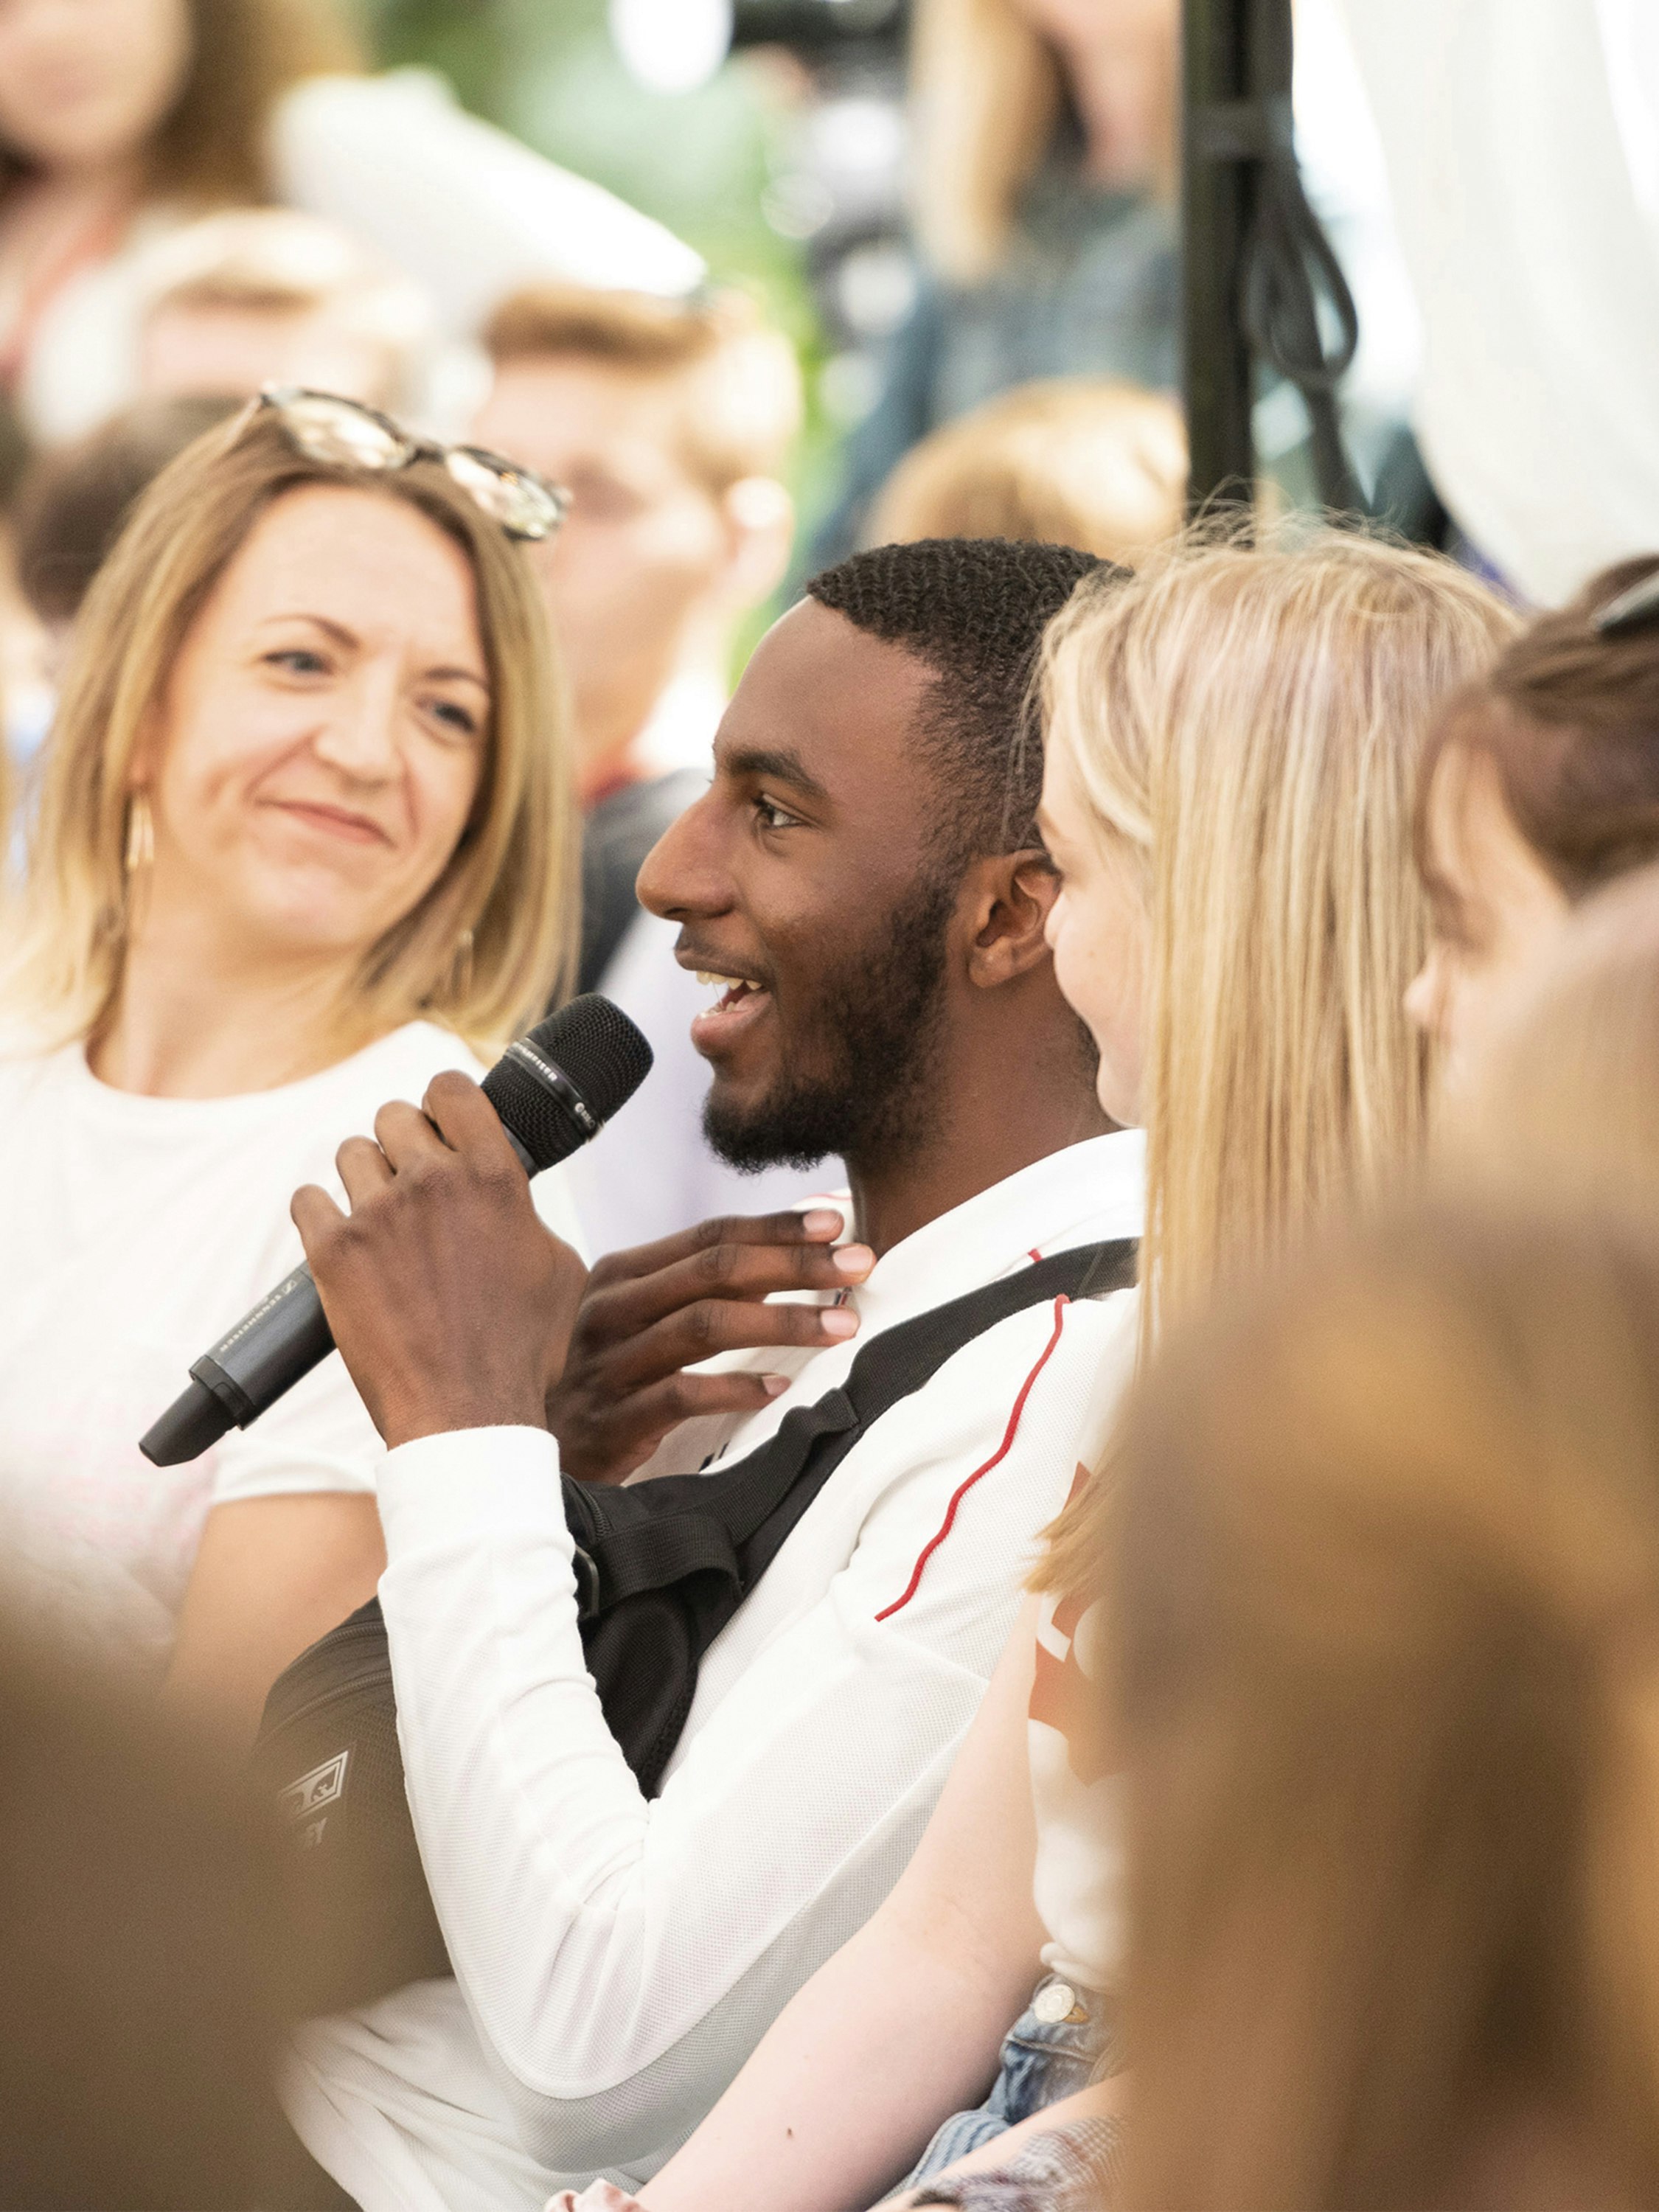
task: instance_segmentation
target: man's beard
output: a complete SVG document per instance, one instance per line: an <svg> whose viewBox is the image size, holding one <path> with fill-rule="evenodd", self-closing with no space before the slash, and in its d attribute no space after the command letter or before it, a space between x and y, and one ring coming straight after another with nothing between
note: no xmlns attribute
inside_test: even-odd
<svg viewBox="0 0 1659 2212"><path fill-rule="evenodd" d="M806 1168L833 1154L866 1164L902 1158L932 1134L924 1109L937 1065L943 1028L945 926L955 908L959 885L935 878L920 883L908 902L884 919L874 948L827 975L805 1017L806 1034L794 1041L818 1073L783 1076L771 1093L748 1109L722 1105L715 1088L704 1105L703 1131L714 1153L739 1171L755 1174L773 1164Z"/></svg>

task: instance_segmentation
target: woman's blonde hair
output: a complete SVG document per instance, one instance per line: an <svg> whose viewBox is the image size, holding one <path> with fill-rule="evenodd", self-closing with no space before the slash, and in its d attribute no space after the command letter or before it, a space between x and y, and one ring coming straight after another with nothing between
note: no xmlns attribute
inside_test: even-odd
<svg viewBox="0 0 1659 2212"><path fill-rule="evenodd" d="M1014 0L917 0L910 46L913 199L915 228L932 263L945 277L962 284L977 283L991 274L1012 238L1020 196L1036 175L1054 137L1066 91L1056 52ZM1174 75L1163 135L1168 141L1166 165L1172 174L1175 137Z"/></svg>
<svg viewBox="0 0 1659 2212"><path fill-rule="evenodd" d="M1659 1243L1618 1214L1531 1218L1457 1208L1413 1212L1235 1300L1164 1346L1131 1410L1120 1449L1109 1582L1115 1735L1127 1753L1128 1951L1123 2027L1136 2074L1122 2202L1208 2212L1509 2202L1517 2152L1530 2161L1524 2203L1643 2205L1659 2202Z"/></svg>
<svg viewBox="0 0 1659 2212"><path fill-rule="evenodd" d="M1148 1135L1146 1216L1140 1259L1142 1344L1230 1271L1260 1267L1340 1206L1381 1192L1425 1133L1426 1048L1404 1014L1403 994L1425 954L1427 907L1412 860L1417 762L1437 705L1493 658L1515 619L1485 586L1447 560L1343 530L1289 531L1258 546L1193 534L1152 558L1129 581L1086 580L1046 636L1041 683L1046 741L1068 761L1097 836L1143 879L1148 915L1142 1109ZM1100 1484L1088 1485L1056 1524L1043 1580L1076 1589L1094 1573Z"/></svg>
<svg viewBox="0 0 1659 2212"><path fill-rule="evenodd" d="M164 711L167 684L184 639L225 570L273 501L304 486L337 486L398 500L428 518L464 551L475 580L479 629L491 687L490 723L471 817L441 879L366 954L339 1028L344 1049L422 1016L480 1042L504 1038L568 984L575 951L575 830L565 708L540 595L523 551L432 461L390 473L318 463L297 452L274 414L244 415L200 436L157 477L137 505L88 596L77 622L40 791L18 945L3 978L6 999L44 1043L89 1036L107 1016L119 984L129 924L131 878L125 869L130 773L137 749Z"/></svg>
<svg viewBox="0 0 1659 2212"><path fill-rule="evenodd" d="M360 67L361 50L335 0L190 0L191 60L177 97L145 150L144 193L154 200L174 199L201 208L267 201L272 197L267 154L272 110L282 94L307 76ZM0 143L0 200L12 184L30 173L28 164Z"/></svg>

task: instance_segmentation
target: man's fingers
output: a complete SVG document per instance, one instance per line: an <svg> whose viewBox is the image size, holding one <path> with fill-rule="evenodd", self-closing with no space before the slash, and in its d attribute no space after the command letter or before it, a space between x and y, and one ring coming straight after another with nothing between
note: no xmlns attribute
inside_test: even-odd
<svg viewBox="0 0 1659 2212"><path fill-rule="evenodd" d="M578 1480L620 1481L641 1466L665 1436L683 1420L701 1415L753 1412L768 1404L783 1385L783 1378L746 1373L711 1376L677 1375L655 1384L609 1413L591 1437L561 1437L563 1469Z"/></svg>
<svg viewBox="0 0 1659 2212"><path fill-rule="evenodd" d="M750 1241L708 1243L651 1276L624 1283L606 1283L603 1265L595 1271L595 1291L605 1302L595 1310L595 1327L620 1338L633 1335L669 1315L706 1298L728 1298L762 1301L781 1291L840 1292L866 1279L875 1262L869 1248L795 1241L773 1243Z"/></svg>
<svg viewBox="0 0 1659 2212"><path fill-rule="evenodd" d="M290 1203L290 1217L300 1234L308 1261L313 1258L317 1246L333 1231L343 1226L346 1218L328 1194L314 1184L307 1184L296 1189Z"/></svg>
<svg viewBox="0 0 1659 2212"><path fill-rule="evenodd" d="M408 1102L398 1100L382 1106L375 1116L374 1129L376 1142L394 1173L405 1173L422 1159L429 1159L447 1149L425 1113Z"/></svg>
<svg viewBox="0 0 1659 2212"><path fill-rule="evenodd" d="M842 1231L844 1216L839 1209L826 1206L758 1216L732 1216L712 1218L663 1239L609 1255L599 1264L605 1281L635 1280L656 1274L710 1248L748 1244L784 1246L826 1245Z"/></svg>
<svg viewBox="0 0 1659 2212"><path fill-rule="evenodd" d="M345 1140L336 1154L337 1170L354 1209L392 1181L392 1170L380 1146L371 1139L356 1135Z"/></svg>
<svg viewBox="0 0 1659 2212"><path fill-rule="evenodd" d="M424 1112L452 1149L459 1152L475 1151L487 1158L495 1154L518 1162L498 1114L479 1085L458 1070L440 1072L428 1085L423 1101Z"/></svg>
<svg viewBox="0 0 1659 2212"><path fill-rule="evenodd" d="M605 1356L602 1370L605 1386L619 1394L642 1391L684 1368L725 1352L760 1347L792 1346L817 1350L847 1340L857 1333L858 1317L848 1310L795 1304L764 1304L739 1300L706 1299L678 1310L641 1333L613 1346Z"/></svg>

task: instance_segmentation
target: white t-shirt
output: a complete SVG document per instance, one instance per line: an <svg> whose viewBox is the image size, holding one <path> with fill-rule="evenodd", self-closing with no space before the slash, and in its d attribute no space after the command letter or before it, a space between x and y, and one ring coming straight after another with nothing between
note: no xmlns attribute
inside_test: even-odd
<svg viewBox="0 0 1659 2212"><path fill-rule="evenodd" d="M1400 240L1424 322L1425 348L1416 422L1425 456L1447 504L1475 543L1529 599L1547 604L1565 598L1600 566L1659 544L1659 15L1650 0L1346 0L1348 25L1382 144Z"/></svg>
<svg viewBox="0 0 1659 2212"><path fill-rule="evenodd" d="M396 1097L417 1101L439 1070L483 1071L464 1042L439 1026L414 1022L319 1075L273 1090L215 1099L161 1098L118 1091L94 1079L80 1044L43 1055L0 1057L0 1509L8 1595L42 1626L161 1674L208 1510L218 1502L291 1492L372 1489L381 1446L340 1360L331 1357L253 1425L185 1466L157 1469L141 1455L137 1440L185 1384L190 1364L303 1256L288 1210L295 1187L316 1181L341 1196L332 1158L346 1135L368 1132L378 1108ZM574 1233L557 1170L538 1180L538 1205L559 1234Z"/></svg>

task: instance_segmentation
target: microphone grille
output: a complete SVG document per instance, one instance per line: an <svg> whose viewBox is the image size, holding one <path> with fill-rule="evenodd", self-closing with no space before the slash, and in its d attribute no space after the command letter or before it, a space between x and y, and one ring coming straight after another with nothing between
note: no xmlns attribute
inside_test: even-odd
<svg viewBox="0 0 1659 2212"><path fill-rule="evenodd" d="M586 994L574 1000L527 1033L527 1042L565 1072L598 1120L607 1121L639 1087L652 1067L653 1057L650 1045L636 1024L611 1001L598 994Z"/></svg>
<svg viewBox="0 0 1659 2212"><path fill-rule="evenodd" d="M652 1048L635 1024L608 999L592 994L579 997L527 1032L522 1042L540 1058L552 1063L576 1091L595 1121L602 1125L633 1095L652 1067ZM555 1091L520 1058L511 1052L486 1077L483 1087L505 1122L541 1165L552 1164L593 1132L580 1130Z"/></svg>

